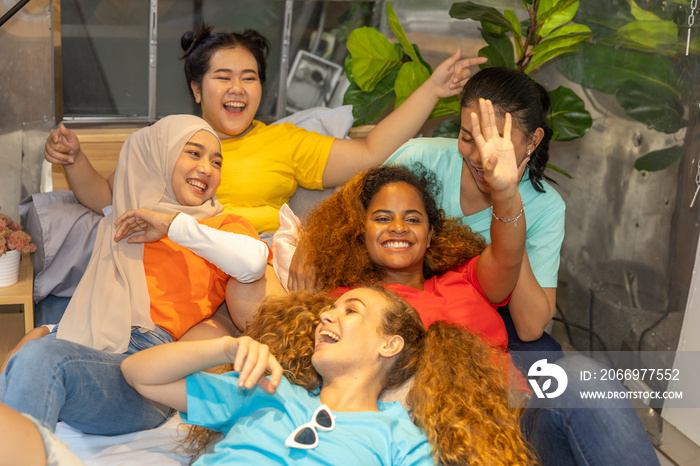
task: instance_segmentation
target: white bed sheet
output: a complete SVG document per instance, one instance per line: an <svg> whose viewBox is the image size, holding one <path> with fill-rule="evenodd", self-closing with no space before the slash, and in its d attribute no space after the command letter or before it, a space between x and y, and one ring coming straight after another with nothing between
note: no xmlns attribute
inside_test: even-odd
<svg viewBox="0 0 700 466"><path fill-rule="evenodd" d="M190 463L191 456L183 451L180 442L186 435L186 429L181 423L180 418L177 413L160 426L154 429L115 436L88 435L72 428L61 422L57 425L56 432L57 437L68 445L73 453L87 465L111 466L162 465L186 465Z"/></svg>

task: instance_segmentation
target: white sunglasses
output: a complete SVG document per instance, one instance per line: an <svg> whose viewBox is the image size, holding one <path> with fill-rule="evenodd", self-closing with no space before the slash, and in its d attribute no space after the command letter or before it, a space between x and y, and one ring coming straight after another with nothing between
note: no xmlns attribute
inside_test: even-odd
<svg viewBox="0 0 700 466"><path fill-rule="evenodd" d="M325 404L318 407L312 415L311 421L302 425L297 428L289 435L285 441L285 446L289 448L306 449L313 449L318 445L319 441L317 430L324 431L329 431L334 429L335 425L335 417Z"/></svg>

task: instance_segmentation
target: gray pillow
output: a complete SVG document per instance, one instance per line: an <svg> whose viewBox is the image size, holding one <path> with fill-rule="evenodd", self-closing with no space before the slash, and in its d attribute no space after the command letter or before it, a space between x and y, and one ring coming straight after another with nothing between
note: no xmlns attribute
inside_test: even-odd
<svg viewBox="0 0 700 466"><path fill-rule="evenodd" d="M50 295L62 297L71 297L86 268L93 249L97 224L103 217L80 204L71 191L55 191L51 192L33 194L24 199L19 206L20 215L26 232L30 235L37 249L32 255L35 276L33 297L35 304Z"/></svg>

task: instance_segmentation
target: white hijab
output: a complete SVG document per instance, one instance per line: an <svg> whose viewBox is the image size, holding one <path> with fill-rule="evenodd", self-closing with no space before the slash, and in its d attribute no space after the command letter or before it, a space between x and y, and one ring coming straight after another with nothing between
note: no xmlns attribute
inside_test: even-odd
<svg viewBox="0 0 700 466"><path fill-rule="evenodd" d="M109 352L122 353L127 350L132 326L136 326L151 330L155 328L150 316L150 301L143 263L144 244L129 244L125 240L114 242L115 229L114 222L126 211L142 208L165 213L184 212L198 219L206 219L222 212L222 205L214 198L200 206L181 206L176 199L171 183L174 166L187 141L200 130L214 131L203 119L190 115L172 115L162 119L151 126L134 132L125 142L120 153L114 179L112 205L114 209L99 222L94 248L87 268L60 322L57 337Z"/></svg>

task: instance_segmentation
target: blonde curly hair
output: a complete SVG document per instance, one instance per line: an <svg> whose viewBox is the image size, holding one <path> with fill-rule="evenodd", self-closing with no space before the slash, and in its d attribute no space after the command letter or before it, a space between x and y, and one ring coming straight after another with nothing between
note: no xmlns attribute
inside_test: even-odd
<svg viewBox="0 0 700 466"><path fill-rule="evenodd" d="M404 341L404 347L382 378L382 385L385 389L399 387L413 376L413 381L407 400L413 410L416 424L426 432L436 464L449 465L478 464L489 465L528 465L537 463L534 454L523 438L519 428L519 412L508 407L506 378L501 365L505 356L499 351L489 348L475 335L466 330L444 323L436 323L426 330L417 312L396 294L381 287L373 287L386 301L381 329L384 335L400 335ZM289 381L315 393L320 387L321 379L311 363L314 345L314 333L322 312L335 300L324 293L296 292L283 297L267 298L248 330L248 335L268 345L283 367ZM200 427L192 427L187 440L191 452L199 452L219 435Z"/></svg>

